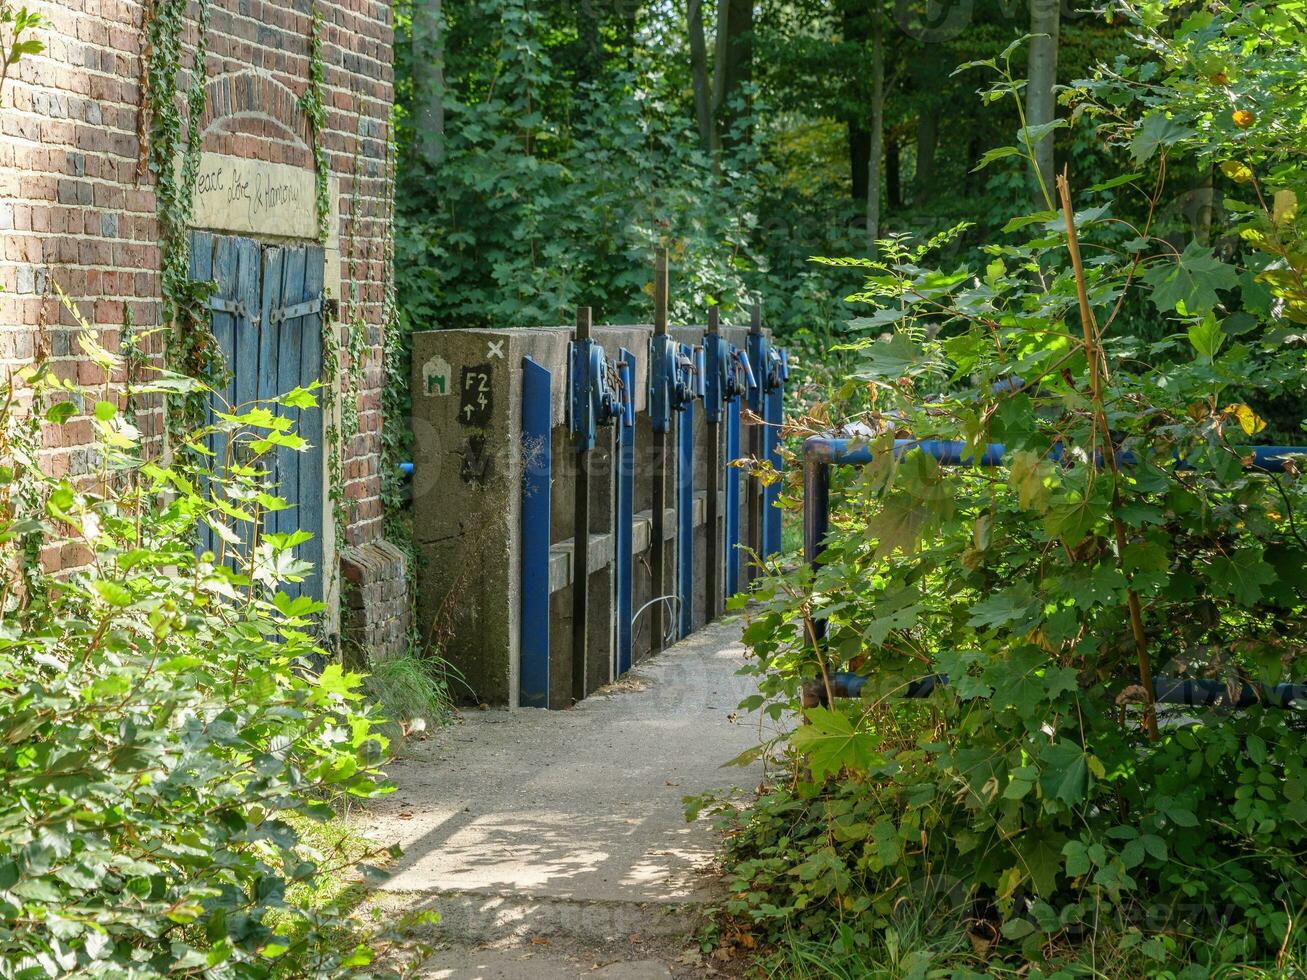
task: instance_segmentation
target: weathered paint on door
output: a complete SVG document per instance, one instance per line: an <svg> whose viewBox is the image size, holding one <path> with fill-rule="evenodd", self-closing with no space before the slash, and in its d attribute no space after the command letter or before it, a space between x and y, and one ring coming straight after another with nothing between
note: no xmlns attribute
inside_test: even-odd
<svg viewBox="0 0 1307 980"><path fill-rule="evenodd" d="M250 239L191 232L191 278L215 281L211 300L213 332L232 376L226 388L215 396L217 406L238 410L256 400L266 400L299 387L307 388L321 379L324 254L319 245L264 245ZM284 583L283 588L291 597L302 594L321 601L323 597L323 421L321 407L301 410L278 407L277 413L292 418L295 429L310 445L302 452L280 447L272 463L269 478L289 507L266 515L263 530L273 533L308 532L313 538L295 548L295 555L315 566L313 573L302 583ZM209 447L215 452L215 467L222 467L228 449L224 437L217 437ZM214 547L211 536L201 547ZM315 392L320 402L324 393Z"/></svg>

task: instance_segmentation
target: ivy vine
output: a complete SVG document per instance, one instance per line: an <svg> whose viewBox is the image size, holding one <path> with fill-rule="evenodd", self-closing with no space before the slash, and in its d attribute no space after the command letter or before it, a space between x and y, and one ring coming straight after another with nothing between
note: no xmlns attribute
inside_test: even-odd
<svg viewBox="0 0 1307 980"><path fill-rule="evenodd" d="M359 265L361 245L359 235L362 219L362 200L360 190L360 179L362 172L361 152L364 135L364 119L360 114L351 168L352 177L346 234L341 244L341 253L347 262L344 277L345 302L342 308L342 320L346 327L344 344L338 330L333 329L330 341L333 381L339 380L339 411L336 425L329 430L331 453L328 464L331 480L330 492L338 539L344 542L349 515L348 501L341 476L341 458L345 445L359 433L360 368L367 350L367 325L364 317L359 289L362 272ZM349 370L341 373L339 367L342 352L348 358ZM327 346L324 338L324 356Z"/></svg>
<svg viewBox="0 0 1307 980"><path fill-rule="evenodd" d="M187 0L154 0L145 23L145 62L141 130L147 137L142 161L155 178L156 211L160 223L162 316L165 326L165 366L170 370L198 379L214 390L226 386L227 366L212 332L208 303L213 284L193 281L189 275L189 234L202 140L201 120L206 106L205 69L210 11L209 0L197 0L197 38L191 61L190 86L182 105L178 98L186 24ZM184 445L189 432L203 424L208 404L207 392L201 389L170 397L165 415L166 431L174 448Z"/></svg>
<svg viewBox="0 0 1307 980"><path fill-rule="evenodd" d="M322 16L315 3L311 8L308 41L309 76L307 88L299 99L299 106L309 121L311 133L311 149L314 157L315 187L319 242L325 246L329 236L330 207L329 192L329 167L321 135L325 125L325 109L323 99L325 72L322 57Z"/></svg>

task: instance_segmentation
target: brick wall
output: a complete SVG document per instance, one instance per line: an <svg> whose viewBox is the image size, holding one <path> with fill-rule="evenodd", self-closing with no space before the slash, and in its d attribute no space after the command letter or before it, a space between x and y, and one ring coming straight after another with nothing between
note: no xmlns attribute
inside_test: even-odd
<svg viewBox="0 0 1307 980"><path fill-rule="evenodd" d="M51 283L57 283L101 332L101 344L114 349L127 312L138 327L156 326L160 318L160 251L152 180L138 175L144 3L134 0L26 0L47 19L39 34L47 50L20 61L0 100L0 371L46 353L58 374L87 384L101 380L78 351L74 322L53 297ZM347 439L342 452L342 480L351 505L347 542L337 542L339 552L380 542L381 314L385 276L386 139L393 95L391 10L386 0L320 0L327 122L321 139L340 194L335 203L342 307L354 282L371 346L362 364L340 366L359 380L359 433ZM310 0L212 0L205 79L208 95L203 145L207 151L312 168L311 129L296 102L309 83ZM53 474L75 476L88 472L90 421L79 419L46 435L44 463ZM76 565L84 557L53 541L43 556L49 568ZM159 436L162 419L156 407L139 418L146 435ZM192 3L187 52L194 50L196 10ZM162 346L157 337L145 346L156 355ZM189 55L182 89L192 82Z"/></svg>

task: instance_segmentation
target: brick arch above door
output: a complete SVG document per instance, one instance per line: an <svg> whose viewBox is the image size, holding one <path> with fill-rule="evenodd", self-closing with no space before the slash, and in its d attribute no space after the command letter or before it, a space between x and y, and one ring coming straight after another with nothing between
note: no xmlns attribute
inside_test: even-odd
<svg viewBox="0 0 1307 980"><path fill-rule="evenodd" d="M247 158L311 168L313 164L311 124L300 105L299 96L294 90L270 75L254 68L213 77L206 84L206 108L201 120L204 150Z"/></svg>

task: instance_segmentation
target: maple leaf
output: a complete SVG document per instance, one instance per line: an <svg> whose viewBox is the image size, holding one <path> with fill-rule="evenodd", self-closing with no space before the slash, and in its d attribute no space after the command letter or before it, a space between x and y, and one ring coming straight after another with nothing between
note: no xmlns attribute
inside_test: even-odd
<svg viewBox="0 0 1307 980"><path fill-rule="evenodd" d="M1217 259L1211 250L1192 240L1174 263L1164 262L1154 266L1144 273L1143 281L1151 287L1153 302L1161 312L1170 313L1182 306L1187 314L1203 314L1213 309L1217 301L1216 290L1231 289L1237 284L1238 274L1234 267Z"/></svg>
<svg viewBox="0 0 1307 980"><path fill-rule="evenodd" d="M1231 557L1219 556L1214 558L1208 569L1208 579L1213 591L1220 595L1227 595L1244 605L1254 605L1261 596L1263 588L1277 580L1274 568L1263 559L1261 551L1255 548L1245 548Z"/></svg>
<svg viewBox="0 0 1307 980"><path fill-rule="evenodd" d="M873 732L859 730L849 718L841 712L821 707L814 707L805 712L809 724L798 727L790 734L790 743L797 750L805 754L815 779L849 768L863 772L871 768L879 758L875 750L880 742Z"/></svg>
<svg viewBox="0 0 1307 980"><path fill-rule="evenodd" d="M1182 140L1195 135L1195 131L1185 126L1161 112L1153 112L1145 116L1131 141L1130 150L1135 163L1142 164L1152 157L1159 147L1168 147L1174 145Z"/></svg>

